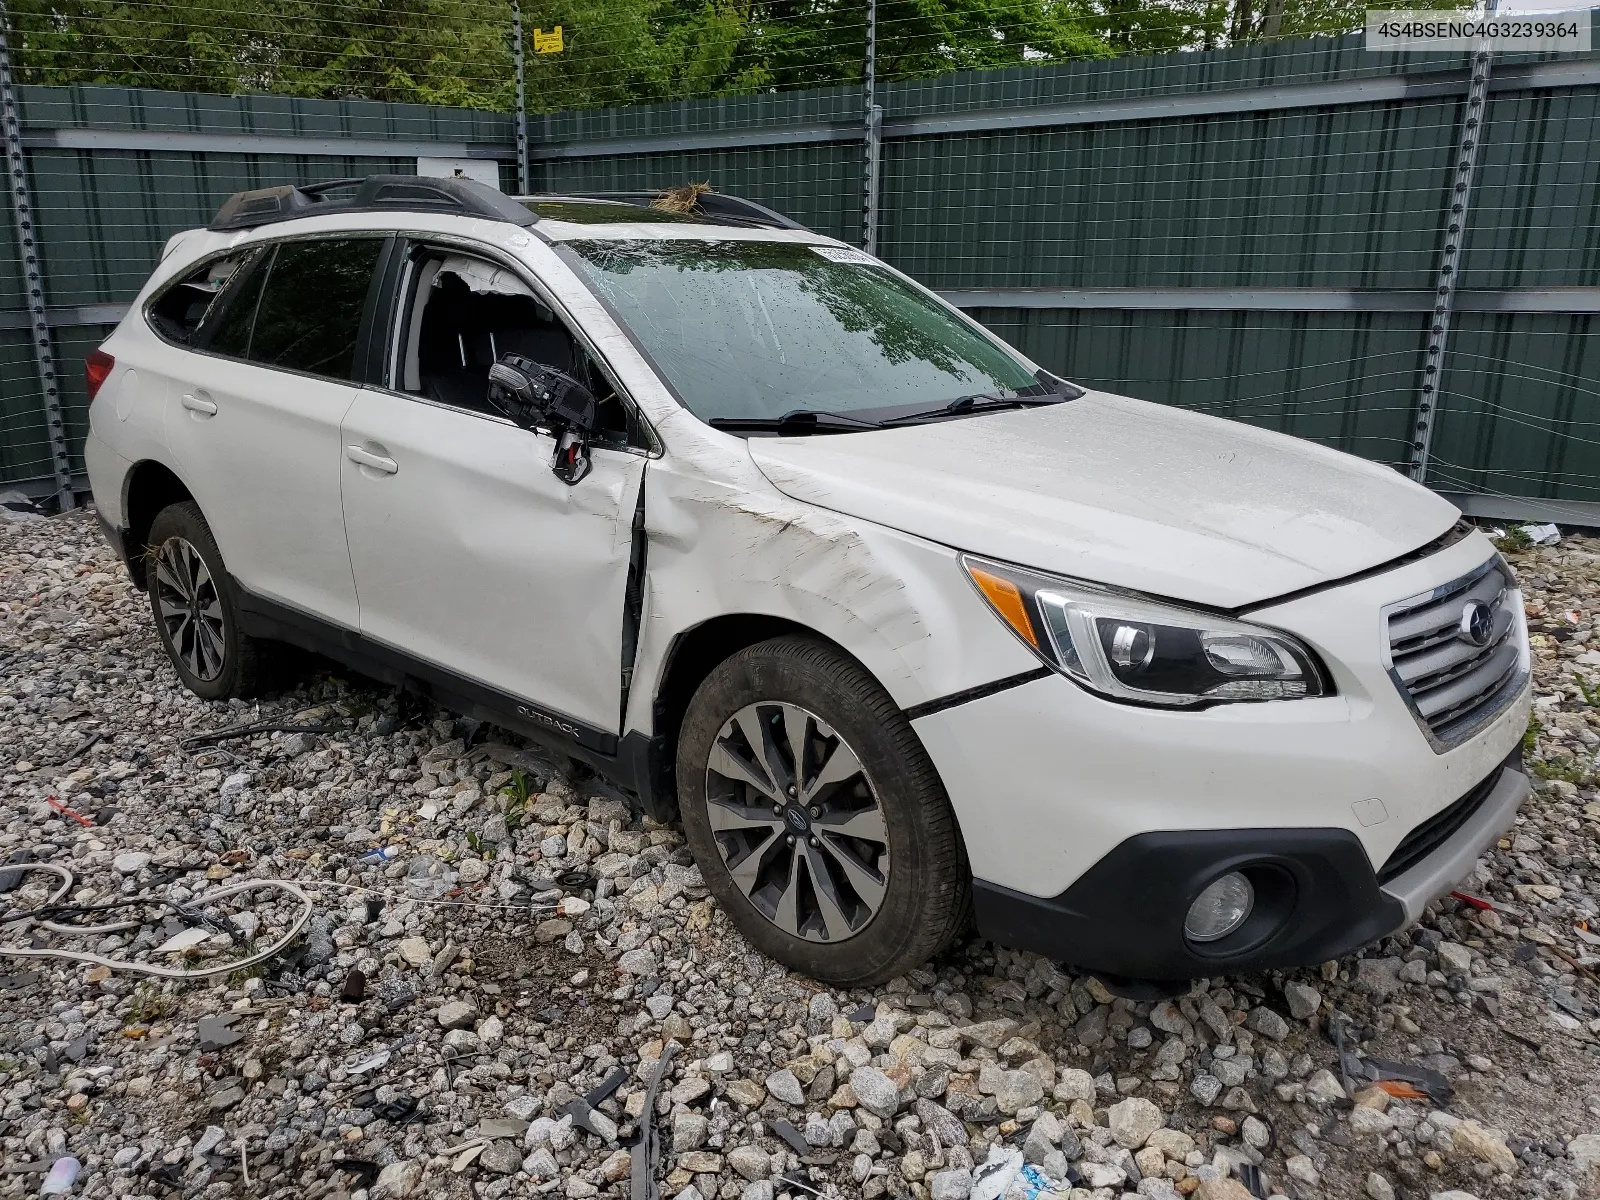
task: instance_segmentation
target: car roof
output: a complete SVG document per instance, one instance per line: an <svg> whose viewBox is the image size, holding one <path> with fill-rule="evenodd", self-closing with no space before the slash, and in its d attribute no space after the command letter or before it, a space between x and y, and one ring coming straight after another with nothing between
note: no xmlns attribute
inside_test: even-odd
<svg viewBox="0 0 1600 1200"><path fill-rule="evenodd" d="M507 196L496 188L465 177L373 175L301 185L286 184L234 193L218 209L207 228L216 233L248 231L322 216L398 214L475 219L525 229L551 220L575 225L674 225L768 229L804 230L799 223L754 201L711 191L707 184L691 184L664 191L622 191L564 195Z"/></svg>

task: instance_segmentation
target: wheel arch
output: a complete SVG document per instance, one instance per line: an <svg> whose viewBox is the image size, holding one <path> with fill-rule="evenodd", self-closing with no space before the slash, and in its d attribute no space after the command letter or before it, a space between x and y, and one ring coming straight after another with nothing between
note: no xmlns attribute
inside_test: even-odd
<svg viewBox="0 0 1600 1200"><path fill-rule="evenodd" d="M654 817L665 820L676 808L676 784L674 773L678 737L688 705L696 690L718 665L745 648L781 636L801 636L814 639L856 662L869 676L876 677L869 667L840 642L798 621L769 614L750 612L719 614L677 634L668 647L656 683L652 708L651 753L653 778L645 802Z"/></svg>
<svg viewBox="0 0 1600 1200"><path fill-rule="evenodd" d="M124 480L122 502L127 525L123 535L129 573L141 591L146 585L144 565L148 534L157 514L172 504L195 500L192 491L172 469L158 460L144 459L135 464Z"/></svg>

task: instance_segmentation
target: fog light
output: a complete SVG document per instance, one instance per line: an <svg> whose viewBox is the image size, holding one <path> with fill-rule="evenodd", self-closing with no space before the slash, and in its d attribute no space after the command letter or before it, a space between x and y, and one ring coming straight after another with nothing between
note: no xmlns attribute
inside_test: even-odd
<svg viewBox="0 0 1600 1200"><path fill-rule="evenodd" d="M1231 872L1212 882L1190 906L1184 924L1184 933L1189 940L1202 943L1216 941L1237 930L1250 915L1254 902L1254 890L1249 880L1240 872Z"/></svg>

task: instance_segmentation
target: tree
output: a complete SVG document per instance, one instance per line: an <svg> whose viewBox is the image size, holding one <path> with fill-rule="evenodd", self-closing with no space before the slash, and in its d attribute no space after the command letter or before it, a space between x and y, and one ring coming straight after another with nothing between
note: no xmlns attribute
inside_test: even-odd
<svg viewBox="0 0 1600 1200"><path fill-rule="evenodd" d="M230 94L261 92L328 98L356 97L509 110L515 98L508 0L9 0L18 79L26 83L97 83ZM528 0L522 11L525 29L563 27L563 53L527 56L529 107L538 112L859 83L865 55L865 0ZM878 76L885 81L1112 55L1165 53L1360 29L1364 9L1350 0L879 0Z"/></svg>
<svg viewBox="0 0 1600 1200"><path fill-rule="evenodd" d="M232 94L255 92L334 98L354 97L502 109L511 107L514 91L508 35L508 9L500 3L477 0L166 0L159 3L121 3L116 0L9 0L18 78L25 83L91 83Z"/></svg>

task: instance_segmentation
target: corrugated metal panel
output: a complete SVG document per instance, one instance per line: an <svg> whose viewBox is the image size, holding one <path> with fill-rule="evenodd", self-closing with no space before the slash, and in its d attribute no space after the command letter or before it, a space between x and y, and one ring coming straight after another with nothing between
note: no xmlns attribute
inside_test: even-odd
<svg viewBox="0 0 1600 1200"><path fill-rule="evenodd" d="M600 141L641 136L732 129L759 129L782 125L848 123L859 122L862 111L861 89L857 87L839 87L804 91L682 101L599 110L574 111L528 116L529 144Z"/></svg>
<svg viewBox="0 0 1600 1200"><path fill-rule="evenodd" d="M823 233L856 243L860 236L860 147L847 143L779 148L775 147L559 160L539 164L534 179L540 189L552 192L663 189L691 182L710 182L715 190L755 200Z"/></svg>
<svg viewBox="0 0 1600 1200"><path fill-rule="evenodd" d="M885 212L879 243L888 259L935 286L1314 286L1429 288L1454 141L1457 104L1432 102L997 134L971 134L888 143L885 148Z"/></svg>
<svg viewBox="0 0 1600 1200"><path fill-rule="evenodd" d="M1423 330L1419 317L1407 314L1180 313L1116 310L978 310L972 314L1047 368L1087 385L1235 419L1309 439L1393 465L1404 461Z"/></svg>
<svg viewBox="0 0 1600 1200"><path fill-rule="evenodd" d="M886 141L879 246L886 257L936 288L1329 288L1427 291L1432 289L1462 101L1438 86L1463 74L1464 55L1417 58L1365 54L1358 37L959 75L879 87L887 121L1035 105L1064 105L1402 76L1433 88L1426 98L897 138ZM1104 387L1270 426L1387 462L1404 462L1426 330L1416 313L984 310L979 315L1050 368ZM649 188L699 181L758 200L849 242L860 238L861 145L846 139L781 147L739 143L788 128L826 128L847 139L862 119L858 87L535 116L528 131L536 149L677 134L731 133L718 149L616 153L535 161L533 186L551 192ZM1434 453L1442 486L1574 499L1594 499L1600 382L1591 317L1458 315ZM30 152L52 306L127 301L173 231L204 222L225 195L241 188L413 167L413 159L41 149ZM1600 87L1493 93L1460 285L1475 289L1595 285L1600 279ZM510 143L507 115L403 105L156 93L114 88L27 89L23 97L29 127ZM27 336L0 332L0 479L48 474ZM75 446L84 418L78 361L105 331L85 326L55 332ZM10 227L0 230L0 312L22 307Z"/></svg>
<svg viewBox="0 0 1600 1200"><path fill-rule="evenodd" d="M1600 274L1600 88L1497 94L1489 107L1469 235L1464 246L1464 287L1594 286Z"/></svg>
<svg viewBox="0 0 1600 1200"><path fill-rule="evenodd" d="M414 174L416 157L346 157L33 148L28 153L48 300L52 307L127 301L140 289L172 233L205 224L228 194L243 189L385 172ZM271 96L232 97L101 87L21 88L24 131L47 129L137 130L171 132L509 144L513 137L511 118L504 114L354 100L335 102ZM0 331L0 481L17 482L50 474L37 377L26 332ZM75 471L80 470L87 405L81 374L81 359L108 334L110 326L63 326L52 330L62 384L62 404ZM9 211L0 232L0 313L24 308ZM514 184L514 167L502 166L503 187Z"/></svg>
<svg viewBox="0 0 1600 1200"><path fill-rule="evenodd" d="M1454 345L1441 385L1441 414L1433 446L1436 487L1583 501L1600 501L1600 319L1594 316L1465 314L1457 316Z"/></svg>
<svg viewBox="0 0 1600 1200"><path fill-rule="evenodd" d="M0 330L0 485L31 478L51 476L52 468L42 410L42 397L28 332L24 330Z"/></svg>

